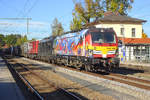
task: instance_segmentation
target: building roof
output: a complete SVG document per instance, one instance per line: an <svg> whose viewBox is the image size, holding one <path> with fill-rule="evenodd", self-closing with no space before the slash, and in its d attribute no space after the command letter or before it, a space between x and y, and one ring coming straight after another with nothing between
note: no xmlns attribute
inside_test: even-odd
<svg viewBox="0 0 150 100"><path fill-rule="evenodd" d="M123 41L124 41L125 44L150 44L150 38L118 38Z"/></svg>
<svg viewBox="0 0 150 100"><path fill-rule="evenodd" d="M112 14L110 15L105 16L102 18L98 20L101 22L138 22L143 23L141 22L146 22L146 20L145 20L134 18L127 16L123 15L125 16Z"/></svg>
<svg viewBox="0 0 150 100"><path fill-rule="evenodd" d="M104 22L110 23L113 22L126 23L126 22L133 23L139 23L148 22L145 20L139 19L137 18L133 18L129 16L125 16L124 14L124 16L122 15L111 13L107 13L109 14L105 14L103 18L98 18L93 22L85 24L84 27L96 25Z"/></svg>

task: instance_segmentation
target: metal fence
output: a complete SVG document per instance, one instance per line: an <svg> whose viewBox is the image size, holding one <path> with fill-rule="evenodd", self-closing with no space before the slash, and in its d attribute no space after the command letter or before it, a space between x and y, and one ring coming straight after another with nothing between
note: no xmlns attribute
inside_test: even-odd
<svg viewBox="0 0 150 100"><path fill-rule="evenodd" d="M121 62L128 62L143 63L150 63L150 45L129 45L125 46L119 49L120 56L121 60Z"/></svg>

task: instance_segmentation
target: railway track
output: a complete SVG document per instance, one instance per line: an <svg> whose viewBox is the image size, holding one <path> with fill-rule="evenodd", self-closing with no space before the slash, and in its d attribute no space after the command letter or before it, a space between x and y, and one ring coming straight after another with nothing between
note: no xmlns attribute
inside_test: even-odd
<svg viewBox="0 0 150 100"><path fill-rule="evenodd" d="M35 80L41 80L39 81L43 82L44 85L48 84L48 87L46 87L53 90L51 91L57 91L58 94L56 95L58 96L53 98L55 100L63 100L61 99L68 100L82 100L81 98L66 90L60 86L54 85L56 84L48 80L44 77L38 73L38 74L31 69L27 67L27 65L17 62L15 63L18 63L12 66L10 63L10 65L11 67L20 78L26 85L36 96L36 98L40 99L41 100L47 100L52 99L52 97L48 95L51 95L49 94L43 94L41 93L32 86L32 84L30 84L30 83L25 77L24 71L25 72L29 73L28 74L28 78L30 74L30 77L34 77ZM8 61L7 63L9 63Z"/></svg>
<svg viewBox="0 0 150 100"><path fill-rule="evenodd" d="M124 79L132 80L133 82L133 80L139 82L147 84L150 84L150 81L142 79L131 77L123 75L111 73L109 73L109 75L117 77Z"/></svg>
<svg viewBox="0 0 150 100"><path fill-rule="evenodd" d="M137 78L124 75L114 73L108 72L93 73L93 72L80 71L76 69L72 68L65 67L65 68L79 72L80 72L90 75L97 77L98 77L114 81L129 85L143 89L148 90L150 90L150 81L142 79ZM104 74L99 74L101 73L106 73Z"/></svg>
<svg viewBox="0 0 150 100"><path fill-rule="evenodd" d="M67 100L81 100L79 97L70 92L69 92L66 90L56 85L54 85L56 84L48 80L44 77L42 75L38 74L30 69L31 68L26 67L26 65L24 64L20 64L19 62L19 65L27 71L28 71L42 80L49 84L49 86L56 89L56 90L60 90L59 91L67 96L67 98L70 98ZM45 98L48 96L43 97Z"/></svg>
<svg viewBox="0 0 150 100"><path fill-rule="evenodd" d="M136 87L141 89L150 90L150 81L148 80L141 79L137 78L124 75L110 72L106 72L106 71L98 73L92 72L87 72L83 70L81 71L77 69L69 67L63 66L61 66L61 67L71 70L84 73L90 75L97 77L98 77L114 81L125 84ZM59 65L53 64L51 65L56 66L57 66ZM44 61L39 61L42 62ZM101 74L102 73L104 74Z"/></svg>
<svg viewBox="0 0 150 100"><path fill-rule="evenodd" d="M150 91L150 81L148 80L141 79L133 77L131 77L124 75L113 73L109 72L105 72L105 74L96 73L90 72L82 71L72 68L63 66L59 67L57 66L59 65L54 65L53 63L53 67L54 66L61 69L62 68L63 68L76 72L82 73L88 75L86 76L90 75L92 76L101 78L114 81L117 82L129 85L130 86L136 87L142 89ZM39 64L38 68L37 66L33 66L37 69L42 69L42 66L41 68ZM33 64L32 60L28 61L30 60L23 60L29 63L30 61L30 63L32 62ZM35 61L34 63L40 62L38 61L33 60ZM27 65L20 65L25 67ZM43 61L39 61L42 63L43 63ZM56 72L57 74L57 71Z"/></svg>

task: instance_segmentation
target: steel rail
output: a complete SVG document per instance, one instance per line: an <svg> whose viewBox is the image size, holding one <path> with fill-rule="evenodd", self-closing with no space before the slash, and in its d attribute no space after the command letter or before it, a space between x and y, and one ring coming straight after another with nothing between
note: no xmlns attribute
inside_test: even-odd
<svg viewBox="0 0 150 100"><path fill-rule="evenodd" d="M32 71L23 64L17 63L24 68L29 71L33 74L37 76L41 79L45 81L47 81L48 84L55 87L56 89L60 89L61 90L67 95L72 99L70 100L82 100L82 99L70 92L66 90L65 89L58 86L54 85L54 83L53 83L49 80L45 78L44 78L40 75Z"/></svg>
<svg viewBox="0 0 150 100"><path fill-rule="evenodd" d="M124 79L129 79L127 80L125 80L119 79L114 77L109 77L109 73L108 76L95 73L90 72L82 71L72 68L68 67L64 67L64 68L79 72L94 76L106 79L118 82L132 86L147 90L150 90L150 86L141 84L139 83L135 83L139 81L138 80L139 80L143 81L141 80L143 79L133 78L132 79L128 77L125 77L124 75ZM146 80L144 81L143 82L144 83L149 82ZM128 81L128 80L133 80L135 82ZM110 76L111 76L112 73L110 73ZM123 74L122 76L119 77L121 77L123 78ZM58 66L56 65L52 64L55 66ZM118 78L119 76L119 75L118 73ZM114 73L113 75L115 76ZM138 79L136 80L134 79Z"/></svg>
<svg viewBox="0 0 150 100"><path fill-rule="evenodd" d="M37 97L41 100L45 100L44 99L38 92L39 91L36 91L28 81L20 74L19 73L12 65L7 62L9 61L5 60L7 64L9 64L9 65L15 72L26 85L30 88L32 92L34 92Z"/></svg>

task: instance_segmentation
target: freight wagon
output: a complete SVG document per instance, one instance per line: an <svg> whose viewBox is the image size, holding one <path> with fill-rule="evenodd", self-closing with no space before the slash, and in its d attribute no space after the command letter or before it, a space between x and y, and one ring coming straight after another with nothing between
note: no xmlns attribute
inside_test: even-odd
<svg viewBox="0 0 150 100"><path fill-rule="evenodd" d="M52 52L53 54L53 42L55 38L54 36L50 36L52 37L45 38L39 42L38 49L38 59L41 60L49 62L51 62L53 58L52 54L53 56Z"/></svg>
<svg viewBox="0 0 150 100"><path fill-rule="evenodd" d="M39 40L34 41L28 42L27 42L22 45L21 44L22 55L29 58L36 59L38 54L38 48Z"/></svg>

